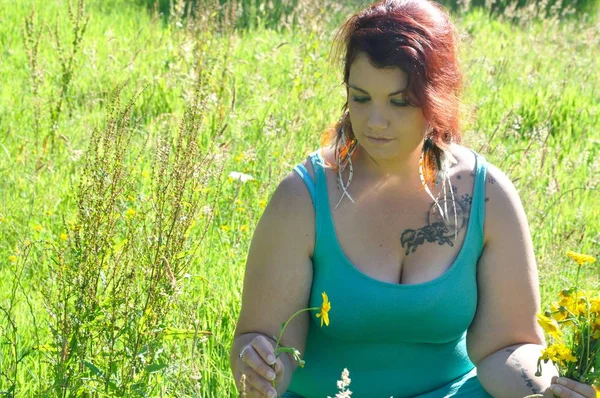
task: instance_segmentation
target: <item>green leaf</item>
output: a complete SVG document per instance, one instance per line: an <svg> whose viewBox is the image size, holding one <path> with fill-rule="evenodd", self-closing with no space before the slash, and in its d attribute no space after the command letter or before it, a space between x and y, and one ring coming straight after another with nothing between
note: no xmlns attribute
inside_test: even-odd
<svg viewBox="0 0 600 398"><path fill-rule="evenodd" d="M103 376L103 374L101 370L92 363L84 360L83 362L86 367L96 376L100 377L101 379Z"/></svg>
<svg viewBox="0 0 600 398"><path fill-rule="evenodd" d="M192 329L179 329L171 327L166 327L164 331L164 340L171 340L190 339L195 336L195 331ZM211 334L210 332L204 331L199 332L200 335L205 334Z"/></svg>
<svg viewBox="0 0 600 398"><path fill-rule="evenodd" d="M148 373L153 373L161 370L169 366L166 364L152 364L145 367L145 371Z"/></svg>

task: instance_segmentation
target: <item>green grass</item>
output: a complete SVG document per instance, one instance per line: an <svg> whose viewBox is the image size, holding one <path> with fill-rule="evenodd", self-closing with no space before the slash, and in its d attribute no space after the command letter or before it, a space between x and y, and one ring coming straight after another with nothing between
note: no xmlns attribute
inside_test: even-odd
<svg viewBox="0 0 600 398"><path fill-rule="evenodd" d="M56 41L49 32L57 27L66 57L74 36L66 7L57 2L23 1L4 7L0 22L0 308L0 394L19 396L68 395L235 396L227 355L239 311L245 259L252 232L266 202L282 177L319 144L321 131L338 118L343 99L341 73L326 62L333 31L351 7L329 16L303 3L296 15L300 21L323 21L302 28L217 30L206 21L187 27L183 14L172 14L170 19L158 17L145 2L89 1L84 9L91 16L80 44L56 126L51 126L52 112L65 86ZM455 15L460 29L468 38L462 53L467 83L464 102L472 112L471 121L465 125L464 143L509 174L519 191L529 219L540 275L542 302L545 307L575 278L575 268L563 253L568 249L600 256L600 107L598 96L600 62L598 20L578 14L560 20L492 17L482 8ZM156 173L160 164L174 171L178 155L191 153L189 147L171 153L161 164L155 157L161 138L175 144L181 120L194 98L194 90L198 75L202 76L202 121L192 120L185 131L198 131L197 143L202 151L217 157L195 177L202 183L197 189L157 186ZM162 191L175 195L160 202L176 208L180 191L197 201L197 208L184 209L194 224L181 230L182 245L165 251L170 263L182 266L174 291L169 291L170 275L146 275L153 266L148 239L161 213L150 205L150 198ZM122 149L123 163L100 167L82 154L88 150L94 127L102 138L114 130L132 138ZM84 197L79 181L89 181L96 195L104 194L93 182L94 171L125 173L114 201L84 201L97 219L78 212L77 201ZM23 37L23 25L34 4L37 12L33 32L41 31L37 60L38 94L34 94L31 69ZM108 94L127 81L121 95L123 107L136 92L141 92L128 117L116 116L120 129L111 130L107 114ZM86 236L75 225L102 225L110 239L99 246L107 250L105 263L82 255L91 245L91 239L76 247L76 236L100 238L94 229ZM106 278L110 270L123 273L122 264L139 266L139 273L129 285L131 296L125 297ZM73 281L86 275L98 275L107 295L81 290L63 275L70 275ZM143 360L132 361L131 336L148 342ZM583 268L582 285L598 288L599 267ZM149 295L144 288L150 280L162 284L167 301ZM255 180L242 184L226 177L232 170L251 174ZM102 342L114 341L115 362L109 360ZM62 342L72 349L72 362L61 361ZM111 308L128 316L129 322L110 320ZM87 336L92 343L86 348L68 336ZM124 333L117 338L102 337L113 326ZM142 299L148 298L156 307L145 313ZM112 213L121 214L112 228L106 225ZM105 153L119 152L108 140ZM85 180L85 166L97 166ZM70 315L61 322L57 308ZM100 204L112 204L103 214ZM55 330L58 324L72 329Z"/></svg>

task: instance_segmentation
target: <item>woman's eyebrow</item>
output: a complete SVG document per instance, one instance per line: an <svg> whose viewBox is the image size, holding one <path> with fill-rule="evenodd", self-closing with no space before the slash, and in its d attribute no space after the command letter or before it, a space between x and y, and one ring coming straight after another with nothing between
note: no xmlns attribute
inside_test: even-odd
<svg viewBox="0 0 600 398"><path fill-rule="evenodd" d="M368 95L370 94L367 91L356 86L351 84L348 84L349 87L353 88L353 89L364 93ZM389 94L390 97L395 95L405 93L406 91L406 89L403 89L396 91Z"/></svg>

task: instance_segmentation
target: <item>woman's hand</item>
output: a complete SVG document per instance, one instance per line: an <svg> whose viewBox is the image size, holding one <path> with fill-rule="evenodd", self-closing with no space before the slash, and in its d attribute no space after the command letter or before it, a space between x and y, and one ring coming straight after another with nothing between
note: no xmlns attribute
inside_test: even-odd
<svg viewBox="0 0 600 398"><path fill-rule="evenodd" d="M551 381L552 383L550 387L544 393L544 398L551 398L555 397L566 398L596 398L597 396L596 390L592 386L567 378L554 376Z"/></svg>
<svg viewBox="0 0 600 398"><path fill-rule="evenodd" d="M240 351L239 366L239 374L245 374L245 390L247 398L273 398L278 396L275 387L281 383L285 371L282 361L279 359L275 360L274 349L271 343L264 336L260 335L254 338L250 343L242 347ZM240 380L236 380L238 391L242 392L244 389ZM274 369L271 367L274 363Z"/></svg>

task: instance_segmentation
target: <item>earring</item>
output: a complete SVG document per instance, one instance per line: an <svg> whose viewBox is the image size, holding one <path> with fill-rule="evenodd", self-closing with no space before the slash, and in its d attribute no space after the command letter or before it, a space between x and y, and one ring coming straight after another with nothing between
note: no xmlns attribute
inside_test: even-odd
<svg viewBox="0 0 600 398"><path fill-rule="evenodd" d="M452 155L448 149L442 148L435 143L432 137L432 133L428 132L424 140L422 153L419 164L419 170L422 186L433 201L439 212L445 224L449 223L448 213L449 215L447 195L449 190L453 207L455 231L454 234L456 240L458 232L458 221L456 204L453 190L450 182L449 171L451 165L456 163L456 159ZM442 189L435 198L430 188L436 188L441 182ZM443 192L443 209L439 199Z"/></svg>
<svg viewBox="0 0 600 398"><path fill-rule="evenodd" d="M357 146L357 142L356 139L352 139L349 144L346 136L346 132L343 125L349 124L349 114L347 110L340 118L340 132L336 140L336 151L335 149L337 168L337 187L342 189L343 193L335 208L336 210L345 196L347 196L354 204L355 202L348 192L348 188L352 180L353 174L352 156ZM349 169L349 176L347 182L344 184L342 176L342 172L347 166Z"/></svg>

